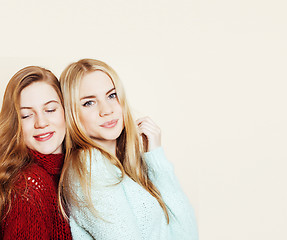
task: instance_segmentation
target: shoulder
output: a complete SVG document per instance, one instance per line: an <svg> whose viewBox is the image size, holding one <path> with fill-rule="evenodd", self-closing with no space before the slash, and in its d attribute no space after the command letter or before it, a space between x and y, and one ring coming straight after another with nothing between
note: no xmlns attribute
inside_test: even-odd
<svg viewBox="0 0 287 240"><path fill-rule="evenodd" d="M14 198L14 201L19 201L26 200L24 201L36 202L40 200L43 201L48 191L49 193L52 189L54 191L55 186L54 188L53 182L50 175L41 167L38 165L33 163L25 169L20 173L16 182L15 185L12 197L12 202Z"/></svg>
<svg viewBox="0 0 287 240"><path fill-rule="evenodd" d="M85 162L84 170L88 173L87 177L90 174L93 187L100 186L112 185L113 184L119 183L121 178L122 178L122 174L119 168L118 168L97 149L93 148L90 153L87 151L88 152L82 152L81 155L82 158ZM79 186L79 181L76 181L78 183L75 183L75 179L78 175L74 175L74 171L72 171L72 175L71 173L69 177L72 183L73 181L75 185L75 187Z"/></svg>
<svg viewBox="0 0 287 240"><path fill-rule="evenodd" d="M92 149L91 155L89 159L91 161L87 161L87 164L88 172L91 168L92 174L93 174L105 176L110 176L108 175L116 176L114 175L118 176L121 172L115 165L111 163L111 161L104 156L100 151L94 148L95 149ZM91 163L91 166L88 165Z"/></svg>
<svg viewBox="0 0 287 240"><path fill-rule="evenodd" d="M47 186L43 178L43 174L39 174L37 166L33 166L33 171L29 171L26 169L21 173L11 193L11 205L5 209L6 214L1 226L5 235L5 239L19 239L19 234L21 239L40 239L49 239L47 226L49 223L52 215L51 206L53 196L51 191L47 191Z"/></svg>

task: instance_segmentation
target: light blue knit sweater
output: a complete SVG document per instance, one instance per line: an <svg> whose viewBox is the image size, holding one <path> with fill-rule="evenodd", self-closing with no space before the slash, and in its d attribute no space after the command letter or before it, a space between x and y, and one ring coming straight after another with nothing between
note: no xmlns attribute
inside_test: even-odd
<svg viewBox="0 0 287 240"><path fill-rule="evenodd" d="M173 167L166 159L162 148L160 147L150 152L145 153L143 157L147 164L149 169L149 176L154 185L158 188L169 210L170 222L171 223L167 224L165 215L157 200L152 196L142 187L127 176L126 175L120 183L115 185L119 180L121 173L118 168L113 165L97 150L93 150L91 172L93 181L91 190L92 200L97 211L100 217L95 217L89 209L82 204L79 208L75 207L71 209L70 223L73 239L80 240L92 239L103 240L198 240L198 236L196 222L193 210L187 198L183 192L174 174ZM78 196L82 197L82 192L79 184L75 184L74 190Z"/></svg>

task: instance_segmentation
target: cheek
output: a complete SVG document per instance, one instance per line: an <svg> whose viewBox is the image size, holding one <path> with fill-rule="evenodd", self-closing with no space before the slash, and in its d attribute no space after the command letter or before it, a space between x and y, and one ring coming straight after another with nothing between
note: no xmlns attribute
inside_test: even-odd
<svg viewBox="0 0 287 240"><path fill-rule="evenodd" d="M53 124L58 127L65 128L66 123L65 122L65 118L64 111L60 111L55 114L49 116L49 121L52 125Z"/></svg>
<svg viewBox="0 0 287 240"><path fill-rule="evenodd" d="M124 122L124 119L122 107L119 105L118 108L118 113L121 117L123 122Z"/></svg>
<svg viewBox="0 0 287 240"><path fill-rule="evenodd" d="M31 135L33 134L33 125L28 119L28 121L22 122L21 125L22 125L21 127L23 136L25 139Z"/></svg>
<svg viewBox="0 0 287 240"><path fill-rule="evenodd" d="M22 125L21 129L22 131L22 137L23 137L22 139L25 145L29 147L31 147L31 143L33 134L33 130L34 128L29 123L25 122L24 125L22 122L21 126Z"/></svg>
<svg viewBox="0 0 287 240"><path fill-rule="evenodd" d="M93 129L95 127L97 120L95 117L95 114L92 114L88 112L84 111L80 111L79 113L79 117L80 123L81 124L83 129L86 133L91 131L91 129Z"/></svg>
<svg viewBox="0 0 287 240"><path fill-rule="evenodd" d="M66 123L64 117L60 123L59 121L59 126L60 130L63 134L65 137L66 133Z"/></svg>
<svg viewBox="0 0 287 240"><path fill-rule="evenodd" d="M85 111L80 111L79 114L79 118L80 122L84 127L86 125L86 121L88 118L88 114L85 113Z"/></svg>
<svg viewBox="0 0 287 240"><path fill-rule="evenodd" d="M58 119L57 126L58 132L62 133L61 134L61 138L62 137L64 138L66 134L66 124L65 120L64 111L63 113L59 115L57 119Z"/></svg>
<svg viewBox="0 0 287 240"><path fill-rule="evenodd" d="M64 111L61 113L61 115L59 119L61 119L60 124L65 130L66 125Z"/></svg>
<svg viewBox="0 0 287 240"><path fill-rule="evenodd" d="M124 121L124 117L122 107L119 105L117 109L117 113L119 118L121 119L122 123L121 129L123 130L124 128L124 123L125 125Z"/></svg>
<svg viewBox="0 0 287 240"><path fill-rule="evenodd" d="M123 112L122 107L118 101L114 106L115 111L120 115L123 115Z"/></svg>

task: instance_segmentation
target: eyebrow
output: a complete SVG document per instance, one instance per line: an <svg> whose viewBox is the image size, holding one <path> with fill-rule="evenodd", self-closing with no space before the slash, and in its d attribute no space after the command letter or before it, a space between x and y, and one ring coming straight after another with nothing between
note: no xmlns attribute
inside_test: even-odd
<svg viewBox="0 0 287 240"><path fill-rule="evenodd" d="M85 99L96 98L96 96L94 95L88 95L90 96L85 96L81 98L80 97L80 101ZM111 92L115 90L115 87L106 92L106 96L107 95Z"/></svg>
<svg viewBox="0 0 287 240"><path fill-rule="evenodd" d="M59 104L60 103L56 100L52 100L47 102L43 105L45 106L50 104L51 103L55 103ZM20 107L20 109L32 109L32 107Z"/></svg>

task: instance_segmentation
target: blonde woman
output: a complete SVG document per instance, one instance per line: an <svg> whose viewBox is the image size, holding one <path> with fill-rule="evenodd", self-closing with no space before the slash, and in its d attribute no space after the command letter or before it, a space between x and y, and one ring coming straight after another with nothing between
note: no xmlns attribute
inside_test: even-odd
<svg viewBox="0 0 287 240"><path fill-rule="evenodd" d="M160 130L150 118L144 117L134 122L129 109L123 87L115 71L109 66L103 62L91 59L83 59L68 66L61 75L60 80L64 98L67 127L67 149L66 160L60 182L60 195L62 199L62 209L68 209L70 215L70 225L74 239L121 240L198 240L197 231L193 210L187 198L182 191L174 174L172 166L165 158L161 144Z"/></svg>
<svg viewBox="0 0 287 240"><path fill-rule="evenodd" d="M31 66L20 70L12 77L7 86L3 100L2 109L0 115L0 208L1 224L0 239L6 240L11 239L21 239L40 240L60 239L67 240L72 239L68 221L65 221L58 208L57 193L57 187L64 159L63 146L63 141L65 137L65 121L62 96L59 83L56 77L50 71L40 67Z"/></svg>

